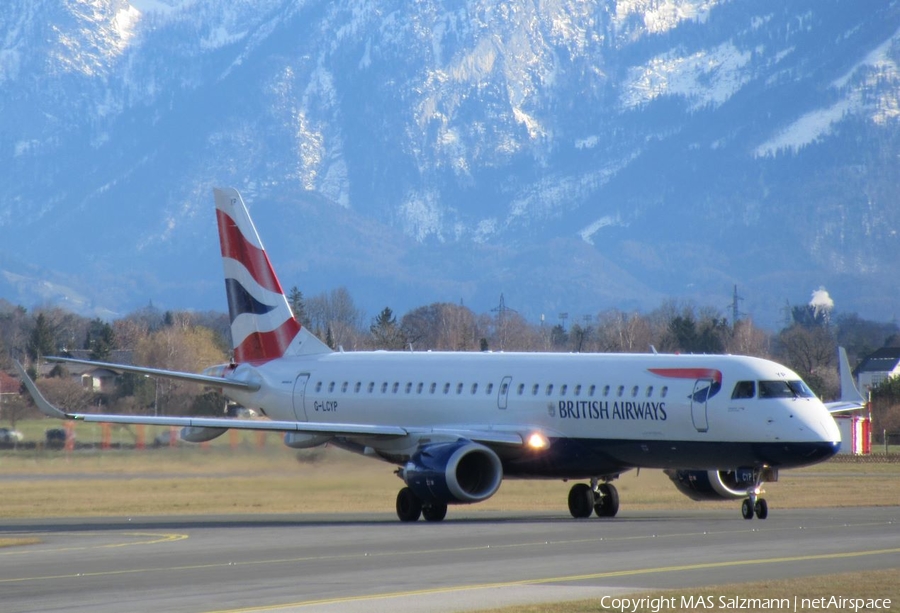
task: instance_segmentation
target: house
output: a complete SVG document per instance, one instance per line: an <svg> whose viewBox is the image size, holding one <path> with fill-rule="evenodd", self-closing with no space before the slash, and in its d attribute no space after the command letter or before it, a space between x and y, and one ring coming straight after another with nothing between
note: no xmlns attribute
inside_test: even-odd
<svg viewBox="0 0 900 613"><path fill-rule="evenodd" d="M102 393L109 393L113 390L118 373L107 368L73 363L60 364L49 362L42 364L42 376L48 376L53 369L61 367L87 391ZM132 351L121 350L123 351L113 351L112 360L117 363L132 364ZM90 360L90 352L86 350L64 350L62 355L77 359Z"/></svg>
<svg viewBox="0 0 900 613"><path fill-rule="evenodd" d="M858 388L863 394L889 378L900 375L900 347L885 347L877 350L862 360L855 370Z"/></svg>
<svg viewBox="0 0 900 613"><path fill-rule="evenodd" d="M56 371L61 370L74 380L78 382L86 391L102 393L108 393L112 391L117 373L109 369L79 364L69 364L61 365L50 362L45 362L40 365L40 373L42 377L49 377L56 376Z"/></svg>

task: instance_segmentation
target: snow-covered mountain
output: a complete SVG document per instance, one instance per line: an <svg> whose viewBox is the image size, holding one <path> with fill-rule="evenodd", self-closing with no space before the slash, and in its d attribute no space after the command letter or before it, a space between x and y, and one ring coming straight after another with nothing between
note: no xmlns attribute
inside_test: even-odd
<svg viewBox="0 0 900 613"><path fill-rule="evenodd" d="M0 297L29 306L59 302L83 312L108 313L153 303L168 308L225 308L210 188L230 184L242 190L284 283L313 294L342 285L372 314L387 304L397 311L438 300L464 303L487 312L504 293L507 304L530 317L656 307L666 298L682 298L725 309L736 283L745 299L741 308L764 324L777 325L784 302L803 303L818 286L826 286L840 309L880 320L894 316L900 296L900 207L895 193L900 182L900 9L895 2L816 0L429 1L199 0L12 0L0 7L0 152L4 192L0 212Z"/></svg>

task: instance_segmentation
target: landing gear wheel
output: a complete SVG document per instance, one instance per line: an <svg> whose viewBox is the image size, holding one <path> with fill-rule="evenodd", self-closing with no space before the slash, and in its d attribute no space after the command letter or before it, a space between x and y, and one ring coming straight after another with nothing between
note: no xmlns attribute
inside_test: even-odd
<svg viewBox="0 0 900 613"><path fill-rule="evenodd" d="M768 509L766 500L762 498L758 498L754 506L754 510L757 517L762 520L767 518L768 513Z"/></svg>
<svg viewBox="0 0 900 613"><path fill-rule="evenodd" d="M576 483L571 489L568 498L568 505L571 515L575 518L586 518L590 516L594 508L594 493L589 485L582 483Z"/></svg>
<svg viewBox="0 0 900 613"><path fill-rule="evenodd" d="M419 498L407 487L400 490L397 496L396 505L396 511L399 519L404 522L414 522L418 520L422 512L422 504Z"/></svg>
<svg viewBox="0 0 900 613"><path fill-rule="evenodd" d="M754 506L752 502L748 498L743 500L741 509L742 515L745 519L749 520L753 518L754 514Z"/></svg>
<svg viewBox="0 0 900 613"><path fill-rule="evenodd" d="M598 485L597 492L594 497L593 509L598 517L613 517L617 514L619 507L619 498L617 490L612 484L606 483Z"/></svg>
<svg viewBox="0 0 900 613"><path fill-rule="evenodd" d="M433 522L438 522L443 520L446 516L448 508L446 504L434 503L422 507L422 515L426 521Z"/></svg>

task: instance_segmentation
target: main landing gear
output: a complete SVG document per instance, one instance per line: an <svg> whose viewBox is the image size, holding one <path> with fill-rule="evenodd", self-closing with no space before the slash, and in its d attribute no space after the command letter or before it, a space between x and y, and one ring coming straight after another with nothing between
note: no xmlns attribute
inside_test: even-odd
<svg viewBox="0 0 900 613"><path fill-rule="evenodd" d="M593 478L590 485L583 483L578 483L572 486L569 493L568 500L569 511L574 518L589 518L593 512L599 517L613 517L617 514L619 507L619 498L617 490L610 482L599 483L598 478Z"/></svg>
<svg viewBox="0 0 900 613"><path fill-rule="evenodd" d="M404 487L399 491L396 502L396 511L399 519L404 522L413 522L418 521L421 515L426 521L435 522L441 521L446 517L447 511L447 504L441 503L423 503L408 487Z"/></svg>

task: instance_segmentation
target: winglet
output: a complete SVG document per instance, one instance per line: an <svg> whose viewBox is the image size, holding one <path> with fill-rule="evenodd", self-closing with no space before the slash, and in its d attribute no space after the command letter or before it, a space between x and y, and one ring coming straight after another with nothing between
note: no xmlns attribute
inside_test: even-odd
<svg viewBox="0 0 900 613"><path fill-rule="evenodd" d="M42 394L34 382L28 375L23 367L18 361L14 361L15 368L18 373L39 410L45 415L52 418L61 419L71 419L71 416L62 411L49 402Z"/></svg>

